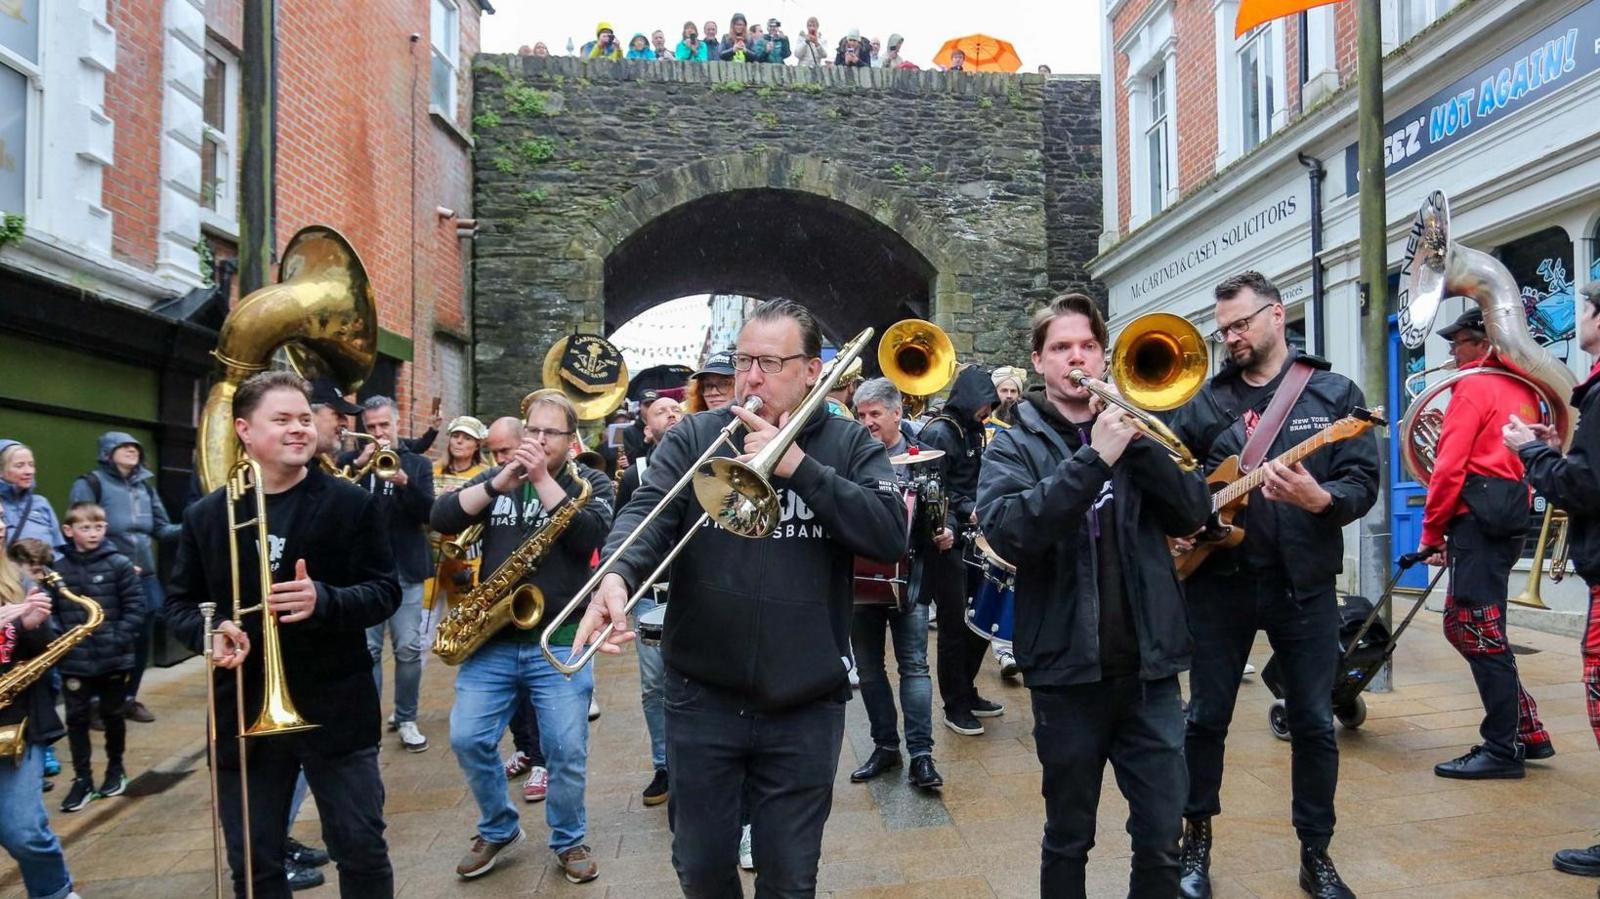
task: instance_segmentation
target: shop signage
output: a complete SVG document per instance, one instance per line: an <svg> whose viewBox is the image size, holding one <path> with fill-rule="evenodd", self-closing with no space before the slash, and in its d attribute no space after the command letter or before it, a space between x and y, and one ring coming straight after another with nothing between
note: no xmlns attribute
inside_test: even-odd
<svg viewBox="0 0 1600 899"><path fill-rule="evenodd" d="M1222 220L1188 241L1175 253L1164 258L1156 267L1144 269L1132 278L1129 287L1129 301L1142 304L1169 282L1183 279L1193 271L1210 269L1219 281L1226 273L1221 271L1221 266L1260 244L1266 237L1299 223L1307 215L1308 205L1303 183L1284 189L1241 213ZM1253 262L1237 265L1240 269L1252 267Z"/></svg>

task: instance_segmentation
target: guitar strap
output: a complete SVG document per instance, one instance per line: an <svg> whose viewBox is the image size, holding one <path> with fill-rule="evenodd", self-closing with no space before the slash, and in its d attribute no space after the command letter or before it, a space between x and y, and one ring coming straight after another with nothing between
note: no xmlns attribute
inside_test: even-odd
<svg viewBox="0 0 1600 899"><path fill-rule="evenodd" d="M1270 402L1253 427L1246 426L1250 432L1240 455L1240 473L1247 473L1255 469L1263 462L1270 447L1286 422L1293 407L1303 392L1315 370L1311 364L1301 357L1296 357ZM1248 410L1246 416L1252 415L1253 410Z"/></svg>

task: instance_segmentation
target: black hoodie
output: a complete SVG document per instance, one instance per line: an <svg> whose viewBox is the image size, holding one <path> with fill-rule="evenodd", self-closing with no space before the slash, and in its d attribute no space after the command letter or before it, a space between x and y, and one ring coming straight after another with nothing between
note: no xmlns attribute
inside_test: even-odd
<svg viewBox="0 0 1600 899"><path fill-rule="evenodd" d="M1600 388L1600 363L1596 363L1587 380L1574 389L1571 402L1579 411L1578 425L1566 456L1541 441L1531 442L1518 448L1530 482L1541 494L1571 516L1570 537L1571 557L1577 572L1590 586L1600 585Z"/></svg>
<svg viewBox="0 0 1600 899"><path fill-rule="evenodd" d="M981 459L985 443L986 427L976 414L982 407L998 405L998 395L988 371L978 366L970 366L959 373L941 412L928 421L916 437L923 447L943 450L947 455L945 462L945 487L950 496L951 509L957 521L965 525L975 508Z"/></svg>
<svg viewBox="0 0 1600 899"><path fill-rule="evenodd" d="M883 446L859 423L834 415L816 414L801 430L797 444L807 455L791 478L772 478L782 512L776 529L768 539L743 539L711 523L702 525L671 567L671 591L662 644L665 663L679 673L732 694L756 710L779 710L826 698L847 701L854 555L889 563L904 554L908 534L903 502L892 487L895 476ZM630 587L636 587L701 516L691 489L664 505L654 522L641 528L643 519L734 415L722 408L689 416L669 431L650 455L650 474L618 513L604 552ZM616 554L623 540L638 529L640 538L624 553ZM717 455L735 455L723 446Z"/></svg>

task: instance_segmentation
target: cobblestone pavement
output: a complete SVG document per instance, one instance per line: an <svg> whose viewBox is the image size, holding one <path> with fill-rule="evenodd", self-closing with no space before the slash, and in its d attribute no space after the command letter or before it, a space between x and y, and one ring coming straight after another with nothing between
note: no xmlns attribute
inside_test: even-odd
<svg viewBox="0 0 1600 899"><path fill-rule="evenodd" d="M1590 897L1597 882L1554 872L1548 859L1555 849L1591 844L1600 825L1600 758L1586 720L1575 639L1522 630L1513 633L1524 678L1556 740L1557 757L1531 766L1526 780L1471 783L1435 779L1430 767L1475 743L1479 703L1466 667L1439 635L1439 616L1424 612L1401 643L1395 692L1368 696L1369 718L1359 730L1340 729L1339 831L1331 851L1357 894L1426 897ZM1026 690L1000 681L991 664L980 675L980 690L1008 707L982 737L962 737L936 726L936 759L947 784L940 798L921 797L896 776L865 786L849 784L848 773L871 749L864 709L852 701L825 843L818 891L836 897L1036 896L1042 805ZM604 714L592 727L587 806L601 878L585 886L566 883L546 848L542 806L520 805L530 840L483 881L461 884L452 869L472 836L476 811L449 750L447 728L453 670L432 659L426 667L421 725L433 747L423 754L407 754L386 734L382 758L389 836L399 896L504 896L663 897L676 895L665 806L645 808L639 795L651 776L633 653L601 660L597 691ZM144 699L160 719L155 725L130 724L128 766L137 779L128 796L96 802L75 815L55 811L67 780L45 797L81 892L90 899L209 896L212 863L200 710L204 691L196 661L147 676ZM1296 844L1289 822L1289 745L1272 738L1265 722L1270 693L1252 676L1244 685L1232 735L1213 871L1217 897L1298 897ZM1124 805L1108 772L1096 847L1089 866L1091 896L1123 896L1129 854ZM294 832L309 843L321 841L314 806L308 803ZM16 867L0 873L0 898L21 896ZM312 899L337 895L332 885L300 894ZM1263 637L1252 658L1261 667L1270 653Z"/></svg>

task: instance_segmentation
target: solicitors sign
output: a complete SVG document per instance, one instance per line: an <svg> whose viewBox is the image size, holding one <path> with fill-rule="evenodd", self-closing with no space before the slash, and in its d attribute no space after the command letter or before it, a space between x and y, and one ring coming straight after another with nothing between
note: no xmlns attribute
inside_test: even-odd
<svg viewBox="0 0 1600 899"><path fill-rule="evenodd" d="M1459 141L1488 129L1505 118L1548 97L1600 68L1600 0L1591 0L1552 25L1388 122L1384 130L1384 169L1387 176L1398 172ZM1351 143L1345 152L1346 196L1358 193L1357 144Z"/></svg>
<svg viewBox="0 0 1600 899"><path fill-rule="evenodd" d="M1194 236L1182 246L1152 267L1141 270L1130 280L1128 299L1135 303L1145 303L1154 295L1160 295L1169 282L1181 284L1190 276L1208 272L1213 281L1222 279L1222 265L1233 263L1232 267L1241 269L1257 267L1248 261L1235 261L1247 251L1254 251L1268 238L1304 221L1309 207L1303 182L1297 182Z"/></svg>

